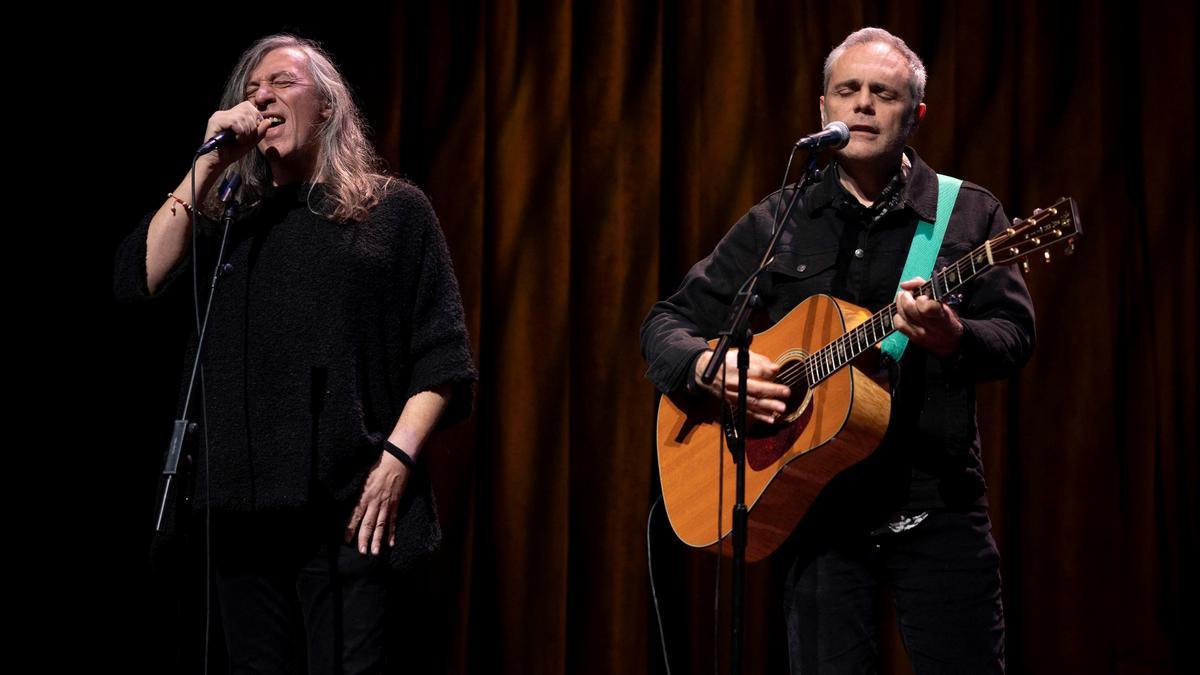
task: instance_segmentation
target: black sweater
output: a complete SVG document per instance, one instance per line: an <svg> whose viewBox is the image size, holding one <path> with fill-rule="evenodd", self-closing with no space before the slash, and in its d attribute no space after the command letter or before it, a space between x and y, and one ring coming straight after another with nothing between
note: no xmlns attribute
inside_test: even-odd
<svg viewBox="0 0 1200 675"><path fill-rule="evenodd" d="M295 512L312 507L342 511L356 503L367 474L410 396L445 383L455 390L443 424L468 414L475 377L461 301L445 241L429 202L417 188L400 182L363 222L340 224L314 214L308 205L320 206L321 189L283 188L268 195L233 226L226 258L229 264L217 290L204 351L211 475L211 505L216 512L269 514ZM146 288L146 238L151 214L121 244L116 255L115 292L119 299L143 302L190 302L191 255L186 255L152 296ZM220 234L218 224L200 217L198 225L201 284L206 288ZM196 335L191 335L187 364L195 350ZM203 494L197 491L196 506L203 506ZM201 461L197 486L205 480Z"/></svg>

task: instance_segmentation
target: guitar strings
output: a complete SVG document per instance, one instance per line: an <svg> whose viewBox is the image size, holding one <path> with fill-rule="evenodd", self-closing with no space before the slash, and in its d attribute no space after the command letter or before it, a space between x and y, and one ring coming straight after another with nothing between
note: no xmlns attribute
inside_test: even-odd
<svg viewBox="0 0 1200 675"><path fill-rule="evenodd" d="M843 367L871 346L877 343L893 331L891 317L896 311L896 304L892 303L875 314L858 326L843 334L804 359L795 361L782 368L775 381L790 387L800 383L807 387L813 386ZM945 289L940 298L952 292L978 275L981 270L975 266L976 256L986 253L986 243L974 249L971 253L945 268L922 286L917 293L923 295L930 294L937 299L936 283L940 280ZM876 332L882 331L885 335L868 343L864 333L869 329L873 338ZM952 289L946 282L947 277L957 283ZM964 278L965 269L969 265L971 273ZM983 272L992 265L983 264ZM951 270L954 274L946 275L947 270ZM865 346L858 346L860 339Z"/></svg>
<svg viewBox="0 0 1200 675"><path fill-rule="evenodd" d="M895 331L891 317L896 313L896 304L892 303L855 328L848 331L803 359L798 359L783 367L775 381L790 386L801 383L806 387L813 386L839 370L869 348ZM1001 251L1006 247L1003 234L976 247L968 254L943 269L918 289L918 295L929 295L939 300L995 266L988 250L989 244L995 244L994 250ZM1022 229L1032 223L1041 226L1041 220L1054 212L1051 208L1040 214L1036 214L1020 222ZM939 295L936 288L939 281L945 290ZM883 335L875 340L875 333L881 331ZM869 328L872 338L864 337ZM1015 233L1006 234L1010 239Z"/></svg>

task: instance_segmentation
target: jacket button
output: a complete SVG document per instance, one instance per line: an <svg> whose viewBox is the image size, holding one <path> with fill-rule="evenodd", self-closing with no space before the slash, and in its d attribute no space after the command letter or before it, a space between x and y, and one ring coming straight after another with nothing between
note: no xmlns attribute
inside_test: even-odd
<svg viewBox="0 0 1200 675"><path fill-rule="evenodd" d="M859 248L854 251L854 256L859 259L863 259L864 253L863 249Z"/></svg>
<svg viewBox="0 0 1200 675"><path fill-rule="evenodd" d="M799 272L803 272L807 269L807 265L805 264L800 264L797 268L798 273Z"/></svg>

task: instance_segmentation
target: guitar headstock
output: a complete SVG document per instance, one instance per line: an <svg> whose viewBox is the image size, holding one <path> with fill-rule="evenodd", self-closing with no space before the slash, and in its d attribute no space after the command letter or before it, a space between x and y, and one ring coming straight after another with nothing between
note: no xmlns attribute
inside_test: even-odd
<svg viewBox="0 0 1200 675"><path fill-rule="evenodd" d="M999 265L1016 263L1039 251L1044 251L1044 260L1050 262L1050 248L1060 243L1066 246L1065 254L1069 255L1073 252L1075 240L1083 234L1075 201L1067 196L1048 208L1036 210L1031 216L1014 224L988 242L994 264Z"/></svg>

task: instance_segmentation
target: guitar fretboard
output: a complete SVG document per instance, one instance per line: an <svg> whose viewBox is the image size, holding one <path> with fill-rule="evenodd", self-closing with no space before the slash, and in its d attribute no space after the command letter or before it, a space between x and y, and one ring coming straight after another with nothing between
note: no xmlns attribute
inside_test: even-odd
<svg viewBox="0 0 1200 675"><path fill-rule="evenodd" d="M804 362L798 375L811 387L821 382L894 332L893 317L896 312L896 304L892 303L874 314L866 321L810 355ZM951 295L964 285L993 266L989 243L985 243L970 253L942 270L934 273L930 279L913 294L929 297L939 302Z"/></svg>

